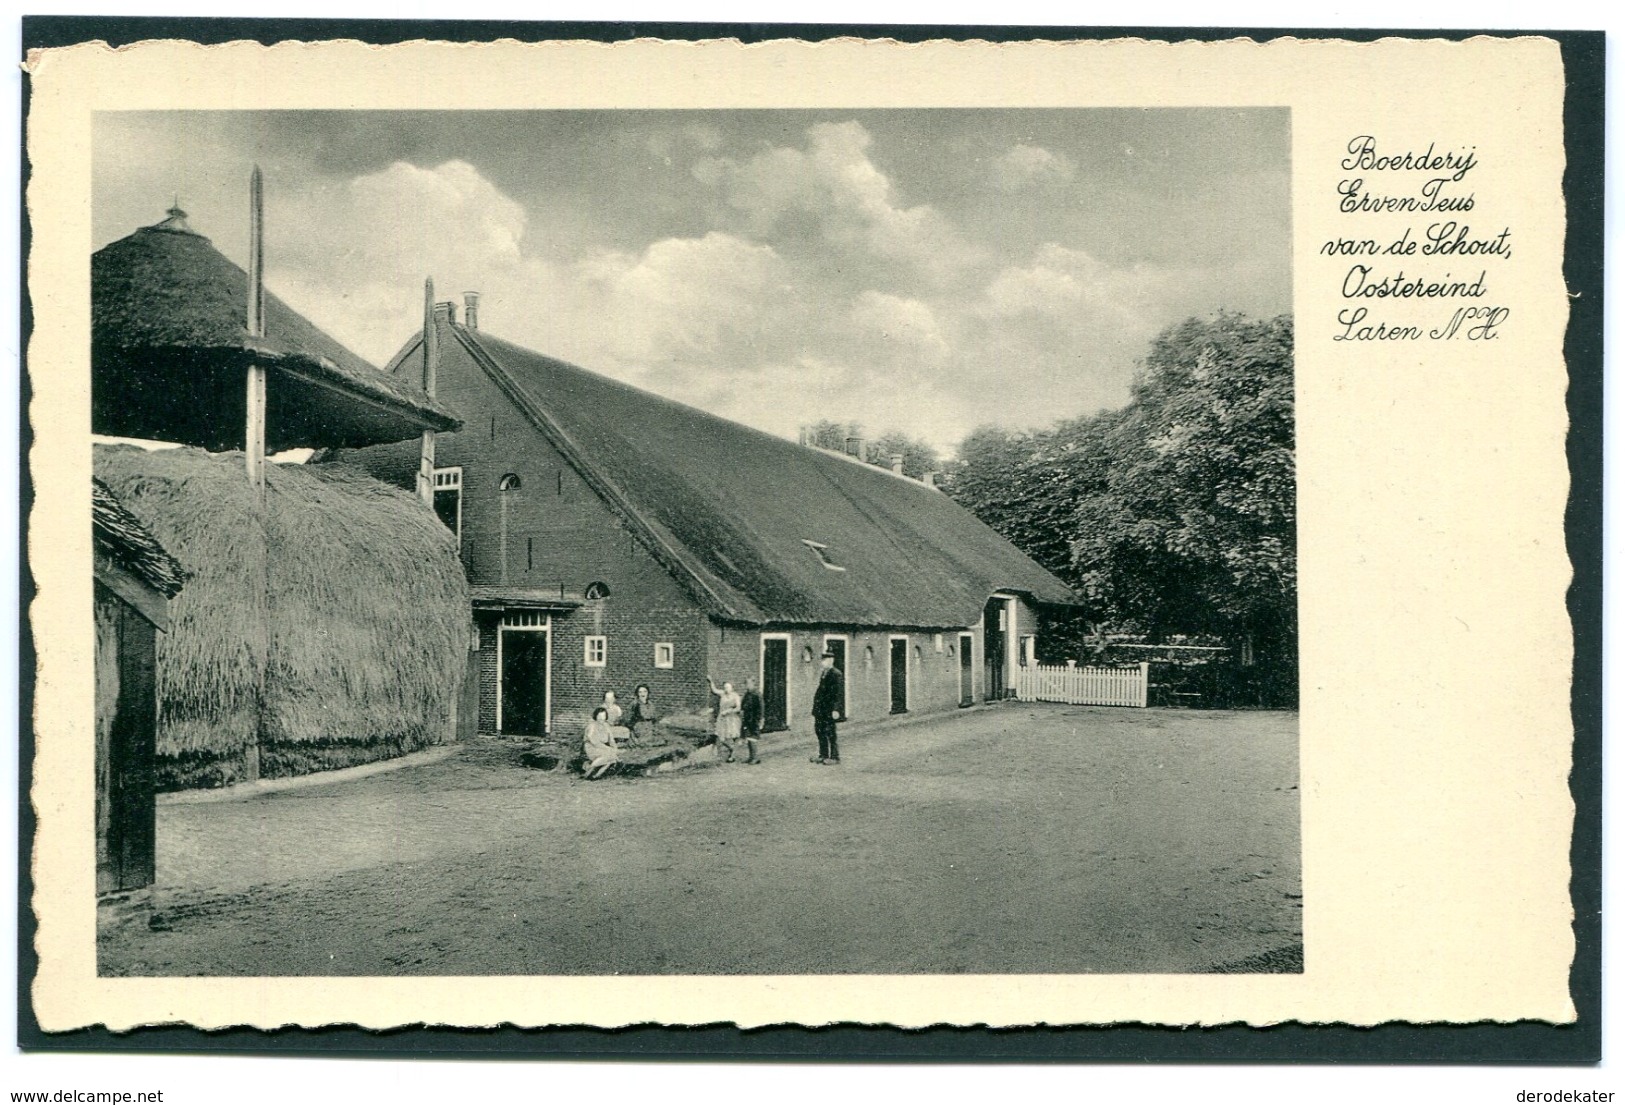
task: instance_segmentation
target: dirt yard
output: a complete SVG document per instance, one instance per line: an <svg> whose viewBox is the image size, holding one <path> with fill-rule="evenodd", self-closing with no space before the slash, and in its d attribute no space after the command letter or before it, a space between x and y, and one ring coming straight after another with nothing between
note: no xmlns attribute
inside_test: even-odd
<svg viewBox="0 0 1625 1105"><path fill-rule="evenodd" d="M440 763L240 801L159 807L159 884L149 899L100 907L100 972L115 975L342 975L1202 972L1302 969L1296 714L1113 709L1011 704L843 734L842 766L809 764L809 744L778 737L759 766L725 765L595 783L519 767L514 746L487 739Z"/></svg>

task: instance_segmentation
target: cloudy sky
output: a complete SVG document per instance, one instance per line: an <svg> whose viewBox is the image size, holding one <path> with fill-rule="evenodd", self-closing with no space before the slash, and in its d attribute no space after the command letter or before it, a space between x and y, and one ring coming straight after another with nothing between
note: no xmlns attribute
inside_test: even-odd
<svg viewBox="0 0 1625 1105"><path fill-rule="evenodd" d="M482 328L519 343L784 436L819 417L862 422L871 434L897 428L946 449L983 422L1023 429L1125 403L1136 362L1160 328L1220 308L1267 315L1290 310L1289 121L1284 109L958 111L105 113L94 134L94 246L159 220L176 194L195 228L240 265L247 255L247 175L257 161L267 174L267 285L360 355L382 364L419 325L423 277L433 275L442 299L480 290Z"/></svg>

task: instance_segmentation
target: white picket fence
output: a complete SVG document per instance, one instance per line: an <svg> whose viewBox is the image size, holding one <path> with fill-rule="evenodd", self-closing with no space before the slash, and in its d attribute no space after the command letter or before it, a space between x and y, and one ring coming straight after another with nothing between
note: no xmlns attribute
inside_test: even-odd
<svg viewBox="0 0 1625 1105"><path fill-rule="evenodd" d="M1031 664L1017 668L1016 690L1018 699L1025 701L1059 702L1076 705L1147 707L1150 664L1144 662L1133 668L1080 667L1069 661L1065 667Z"/></svg>

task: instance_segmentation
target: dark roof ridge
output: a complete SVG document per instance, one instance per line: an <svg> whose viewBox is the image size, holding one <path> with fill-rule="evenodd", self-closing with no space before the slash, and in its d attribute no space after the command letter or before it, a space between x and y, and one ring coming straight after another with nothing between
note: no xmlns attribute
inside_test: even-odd
<svg viewBox="0 0 1625 1105"><path fill-rule="evenodd" d="M937 493L935 489L920 480L893 472L890 468L873 464L836 450L801 444L753 426L725 418L705 409L670 398L611 376L593 372L572 362L527 348L477 329L472 331L460 324L450 323L451 329L456 333L495 341L521 351L528 356L539 357L570 370L592 376L603 384L634 395L640 399L675 408L683 412L726 427L729 432L745 432L785 449L805 450L811 454L857 465L882 476L901 481L925 491ZM405 355L421 345L421 334L415 342L410 342L391 362L391 370L405 359Z"/></svg>

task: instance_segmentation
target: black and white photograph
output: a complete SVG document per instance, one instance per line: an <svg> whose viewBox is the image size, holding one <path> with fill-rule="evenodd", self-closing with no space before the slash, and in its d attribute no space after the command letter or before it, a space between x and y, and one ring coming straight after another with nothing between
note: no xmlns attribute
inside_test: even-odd
<svg viewBox="0 0 1625 1105"><path fill-rule="evenodd" d="M98 111L92 129L90 428L93 433L96 973L117 976L1297 975L1305 970L1299 756L1297 517L1290 109L1218 107L1016 109Z"/></svg>

